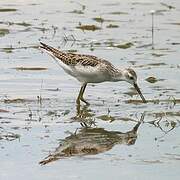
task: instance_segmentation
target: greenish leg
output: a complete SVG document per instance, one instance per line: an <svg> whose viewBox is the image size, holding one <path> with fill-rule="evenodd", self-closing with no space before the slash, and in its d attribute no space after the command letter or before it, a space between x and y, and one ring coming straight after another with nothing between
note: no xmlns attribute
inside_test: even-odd
<svg viewBox="0 0 180 180"><path fill-rule="evenodd" d="M79 90L79 94L76 101L77 104L80 104L80 100L81 100L82 93L84 90L83 91L84 87L85 84L84 83L81 87L80 92Z"/></svg>
<svg viewBox="0 0 180 180"><path fill-rule="evenodd" d="M76 101L77 104L80 104L80 100L84 102L85 103L87 104L85 105L89 105L89 104L83 97L84 92L87 85L87 83L84 83L81 87L78 97Z"/></svg>
<svg viewBox="0 0 180 180"><path fill-rule="evenodd" d="M85 83L83 87L81 96L80 100L84 102L86 105L90 105L83 97L83 95L85 91L85 89L87 85L87 83Z"/></svg>

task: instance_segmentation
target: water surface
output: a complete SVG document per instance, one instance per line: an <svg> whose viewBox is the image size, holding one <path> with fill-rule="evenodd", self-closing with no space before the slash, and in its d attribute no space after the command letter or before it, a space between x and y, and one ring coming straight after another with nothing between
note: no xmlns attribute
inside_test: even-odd
<svg viewBox="0 0 180 180"><path fill-rule="evenodd" d="M180 118L180 84L179 77L180 69L179 56L180 34L178 17L180 16L180 3L176 0L171 1L167 0L162 2L158 0L136 1L131 0L123 1L102 0L98 1L70 1L44 0L33 1L7 0L0 2L0 58L0 99L1 103L0 110L0 156L1 162L0 179L7 180L15 178L31 180L48 179L121 179L146 179L150 180L157 179L179 179L180 151L179 132ZM75 102L80 86L79 82L66 74L52 58L38 49L39 41L44 42L67 51L95 55L107 59L115 65L122 67L130 67L136 70L138 77L138 82L144 95L148 101L147 105L140 102L140 98L132 87L124 82L89 85L85 93L86 99L90 102L90 106L77 107ZM151 44L151 16L149 12L153 9L157 11L154 17L154 50Z"/></svg>

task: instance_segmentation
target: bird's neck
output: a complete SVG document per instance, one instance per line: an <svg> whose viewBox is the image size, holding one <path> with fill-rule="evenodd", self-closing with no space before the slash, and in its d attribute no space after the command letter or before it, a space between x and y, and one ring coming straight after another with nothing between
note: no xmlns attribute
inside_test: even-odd
<svg viewBox="0 0 180 180"><path fill-rule="evenodd" d="M124 77L123 70L117 69L116 70L113 74L112 72L111 79L111 81L115 82L120 81L124 81L125 80Z"/></svg>

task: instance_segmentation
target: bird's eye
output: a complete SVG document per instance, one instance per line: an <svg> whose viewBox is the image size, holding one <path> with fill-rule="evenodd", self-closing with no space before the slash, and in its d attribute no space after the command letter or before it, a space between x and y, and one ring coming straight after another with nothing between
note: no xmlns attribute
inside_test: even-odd
<svg viewBox="0 0 180 180"><path fill-rule="evenodd" d="M130 76L129 79L133 80L133 76Z"/></svg>

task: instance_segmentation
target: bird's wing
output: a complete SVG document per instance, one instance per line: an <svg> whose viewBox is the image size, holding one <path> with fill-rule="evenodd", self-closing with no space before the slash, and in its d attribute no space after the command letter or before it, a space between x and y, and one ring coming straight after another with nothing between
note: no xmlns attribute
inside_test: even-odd
<svg viewBox="0 0 180 180"><path fill-rule="evenodd" d="M103 61L95 56L87 55L76 54L72 53L66 53L59 50L43 43L41 42L40 41L41 46L39 47L45 50L51 55L59 60L65 64L69 66L77 66L75 65L79 64L83 66L90 66L94 67Z"/></svg>
<svg viewBox="0 0 180 180"><path fill-rule="evenodd" d="M57 49L45 44L41 42L40 41L41 45L40 48L45 49L48 53L54 57L59 60L60 64L65 71L74 76L76 76L76 74L86 75L89 74L94 75L94 76L101 72L102 73L109 71L110 72L114 71L114 68L112 64L106 60L99 58L95 56L89 55L80 54L68 53L63 52ZM73 74L72 72L73 70Z"/></svg>

